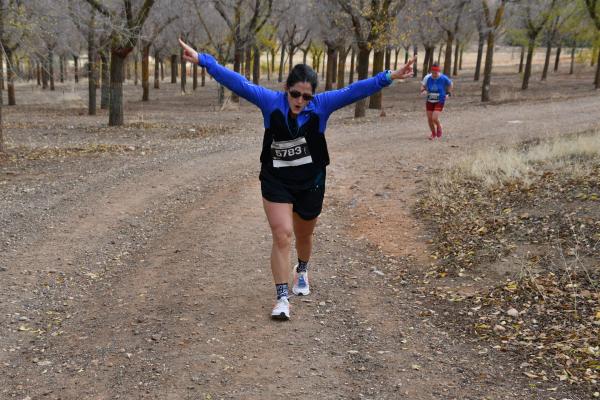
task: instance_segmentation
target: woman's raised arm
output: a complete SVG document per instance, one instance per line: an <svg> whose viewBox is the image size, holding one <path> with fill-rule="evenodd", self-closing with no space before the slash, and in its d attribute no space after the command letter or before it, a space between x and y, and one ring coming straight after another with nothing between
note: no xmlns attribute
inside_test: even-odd
<svg viewBox="0 0 600 400"><path fill-rule="evenodd" d="M254 104L263 110L270 105L277 95L277 92L257 85L247 80L244 76L221 65L209 54L196 52L193 48L184 42L180 37L179 42L183 50L183 58L187 61L194 63L206 68L207 72L218 82L236 94Z"/></svg>
<svg viewBox="0 0 600 400"><path fill-rule="evenodd" d="M370 96L385 87L390 85L394 79L405 79L413 76L412 64L415 62L413 57L406 64L396 71L386 71L378 74L371 78L358 81L344 88L318 94L315 99L319 106L325 113L330 114L339 109L345 106L353 103L363 98Z"/></svg>

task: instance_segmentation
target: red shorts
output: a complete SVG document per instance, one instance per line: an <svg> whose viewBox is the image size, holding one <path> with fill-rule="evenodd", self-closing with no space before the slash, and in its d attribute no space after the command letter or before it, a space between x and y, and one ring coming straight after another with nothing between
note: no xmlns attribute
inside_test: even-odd
<svg viewBox="0 0 600 400"><path fill-rule="evenodd" d="M426 104L426 110L429 111L439 111L439 112L443 111L444 105L445 104L440 102L436 103L432 103L427 101Z"/></svg>

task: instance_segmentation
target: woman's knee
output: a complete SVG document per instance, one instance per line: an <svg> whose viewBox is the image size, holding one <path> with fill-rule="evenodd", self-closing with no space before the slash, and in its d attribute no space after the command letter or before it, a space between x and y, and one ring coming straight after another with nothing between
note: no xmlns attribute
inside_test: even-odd
<svg viewBox="0 0 600 400"><path fill-rule="evenodd" d="M283 248L290 247L292 238L292 228L285 226L280 226L272 228L273 243L278 247Z"/></svg>

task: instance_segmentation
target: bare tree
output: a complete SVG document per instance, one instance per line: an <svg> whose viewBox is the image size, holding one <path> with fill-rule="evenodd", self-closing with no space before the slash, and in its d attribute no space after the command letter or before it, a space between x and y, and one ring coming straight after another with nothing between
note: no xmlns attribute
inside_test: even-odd
<svg viewBox="0 0 600 400"><path fill-rule="evenodd" d="M179 18L178 16L171 15L173 16L168 16L162 22L158 18L154 19L150 19L146 25L142 35L141 35L139 44L141 49L142 57L142 101L149 101L149 74L150 52L150 48L156 39L166 27Z"/></svg>
<svg viewBox="0 0 600 400"><path fill-rule="evenodd" d="M532 61L537 39L540 33L551 17L558 0L526 0L523 5L523 21L528 39L527 61L526 62L522 85L522 89L525 90L528 88L530 78L532 70Z"/></svg>
<svg viewBox="0 0 600 400"><path fill-rule="evenodd" d="M444 66L443 73L450 76L452 72L452 54L453 44L461 26L461 20L465 7L469 0L446 0L441 3L441 7L435 14L435 18L438 23L446 35L446 42L445 51Z"/></svg>
<svg viewBox="0 0 600 400"><path fill-rule="evenodd" d="M1 52L0 57L4 56L6 60L7 84L8 106L16 105L16 100L14 83L16 76L16 52L20 47L26 33L26 25L23 19L23 4L16 0L0 0L0 7L2 11L3 28L0 38Z"/></svg>
<svg viewBox="0 0 600 400"><path fill-rule="evenodd" d="M380 49L381 42L385 37L385 33L388 27L405 3L405 0L374 0L367 4L358 4L358 2L350 0L337 0L337 3L341 8L351 19L358 48L358 81L368 77L369 61L371 50L372 48ZM363 117L366 113L366 100L364 99L357 102L355 108L355 117ZM373 102L372 107L381 108L381 92L372 96L377 96L377 99Z"/></svg>
<svg viewBox="0 0 600 400"><path fill-rule="evenodd" d="M584 0L590 16L593 22L596 29L596 35L600 37L600 0ZM596 71L594 83L596 89L600 89L600 50L597 54Z"/></svg>
<svg viewBox="0 0 600 400"><path fill-rule="evenodd" d="M122 5L110 8L97 0L85 0L101 14L111 21L112 28L111 35L110 84L109 126L118 126L123 125L124 121L123 102L123 69L127 55L132 51L136 44L141 30L155 1L156 0L144 0L135 14L131 0L123 0Z"/></svg>
<svg viewBox="0 0 600 400"><path fill-rule="evenodd" d="M211 11L202 6L201 0L193 0L195 9L195 13L203 28L207 39L206 43L203 47L210 48L212 52L216 55L217 61L221 64L225 64L231 51L232 43L228 36L227 31L228 26L215 25L215 24L224 23L223 19L213 18L206 18L203 14ZM219 105L224 104L225 97L224 86L220 85L218 87L218 101Z"/></svg>
<svg viewBox="0 0 600 400"><path fill-rule="evenodd" d="M502 24L507 1L509 0L497 0L495 6L496 7L495 11L491 8L492 4L487 0L481 0L483 9L484 20L487 27L487 44L486 57L484 69L484 77L482 87L482 102L486 102L490 100L490 91L495 43L496 36Z"/></svg>
<svg viewBox="0 0 600 400"><path fill-rule="evenodd" d="M214 0L215 8L224 20L229 28L234 44L234 59L233 66L234 71L240 73L243 54L247 45L252 43L252 39L268 20L272 10L273 0L254 0L254 6L250 5L250 0ZM230 99L235 102L239 102L239 97L233 92Z"/></svg>

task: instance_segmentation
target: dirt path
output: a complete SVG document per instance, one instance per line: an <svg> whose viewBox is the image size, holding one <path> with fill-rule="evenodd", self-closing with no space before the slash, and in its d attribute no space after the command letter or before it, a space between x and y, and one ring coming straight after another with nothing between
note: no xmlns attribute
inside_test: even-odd
<svg viewBox="0 0 600 400"><path fill-rule="evenodd" d="M326 209L319 223L312 273L313 293L306 299L292 298L292 321L283 324L269 320L273 291L268 263L270 236L261 207L255 154L244 150L256 144L256 138L234 135L201 154L186 152L165 155L142 174L127 174L101 191L65 192L62 201L70 198L70 207L46 221L41 231L14 247L3 259L0 331L1 399L62 399L265 399L281 397L339 399L460 399L569 398L568 386L549 392L545 386L531 386L508 355L496 353L470 338L462 337L441 325L428 297L428 287L403 279L408 271L418 271L426 265L426 235L410 214L422 181L444 163L480 148L597 127L598 96L563 101L451 109L445 116L447 139L440 143L427 143L421 112L404 114L391 110L386 118L373 117L359 125L350 120L351 110L344 110L330 121L328 137L333 163L329 171ZM148 160L132 158L129 165L98 172L97 181L136 167Z"/></svg>

